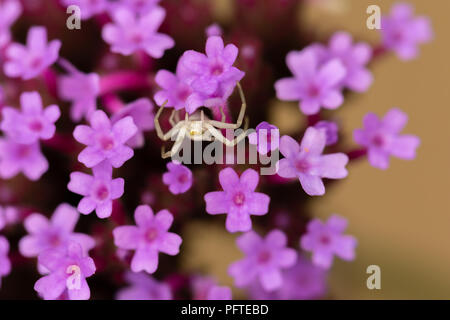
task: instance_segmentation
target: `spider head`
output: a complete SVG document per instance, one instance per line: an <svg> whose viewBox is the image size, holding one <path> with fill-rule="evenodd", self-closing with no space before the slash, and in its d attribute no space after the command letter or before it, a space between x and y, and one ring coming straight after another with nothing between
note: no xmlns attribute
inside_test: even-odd
<svg viewBox="0 0 450 320"><path fill-rule="evenodd" d="M204 131L203 128L202 121L192 121L189 127L189 131L188 129L189 134L191 137L198 136L202 135Z"/></svg>

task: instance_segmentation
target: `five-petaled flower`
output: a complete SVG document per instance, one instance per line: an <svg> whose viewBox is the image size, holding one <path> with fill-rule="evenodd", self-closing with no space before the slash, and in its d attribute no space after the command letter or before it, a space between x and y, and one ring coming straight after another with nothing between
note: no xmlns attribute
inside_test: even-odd
<svg viewBox="0 0 450 320"><path fill-rule="evenodd" d="M73 135L77 141L88 146L78 155L78 160L90 169L103 161L108 160L114 168L119 168L134 155L133 149L124 144L137 133L138 129L131 116L127 116L112 124L110 120L102 110L96 110L90 118L90 126L84 125L78 125L75 129Z"/></svg>
<svg viewBox="0 0 450 320"><path fill-rule="evenodd" d="M88 285L86 279L94 274L96 269L93 259L85 254L81 245L75 242L71 242L62 249L48 250L40 254L37 262L48 270L49 274L41 278L35 283L34 288L38 293L42 297L46 300L52 300L57 299L66 292L69 300L86 300L90 298L90 290Z"/></svg>
<svg viewBox="0 0 450 320"><path fill-rule="evenodd" d="M336 179L341 179L346 177L348 173L345 167L349 160L347 155L340 153L322 155L324 149L326 144L326 134L323 130L309 127L306 131L304 136L300 145L292 138L288 136L282 136L280 143L280 152L286 157L278 162L278 175L285 178L298 178L304 190L308 195L315 196L325 195L325 187L321 178Z"/></svg>
<svg viewBox="0 0 450 320"><path fill-rule="evenodd" d="M328 270L331 266L335 255L346 261L350 261L354 259L355 255L355 248L357 245L357 241L353 236L347 235L341 235L347 227L347 220L337 215L333 215L324 223L318 219L314 219L307 224L307 232L301 237L300 244L302 249L308 251L312 251L312 262L317 266Z"/></svg>
<svg viewBox="0 0 450 320"><path fill-rule="evenodd" d="M52 40L49 44L47 38L47 30L43 27L33 27L28 31L27 42L26 46L16 43L10 44L6 50L6 56L7 60L4 65L4 71L7 76L13 78L20 77L24 80L28 80L40 75L43 71L54 63L58 58L61 45L61 41L57 40Z"/></svg>
<svg viewBox="0 0 450 320"><path fill-rule="evenodd" d="M53 105L43 108L42 100L40 94L37 92L25 92L20 95L21 108L21 112L14 108L10 107L6 107L2 109L3 120L0 124L0 128L10 137L19 143L26 144L31 144L41 139L46 140L53 137L56 129L54 123L60 118L60 111L57 105Z"/></svg>
<svg viewBox="0 0 450 320"><path fill-rule="evenodd" d="M174 233L168 231L173 222L173 215L167 210L161 210L155 216L150 206L142 205L136 208L134 215L136 226L129 225L116 227L113 231L114 242L118 248L129 250L135 250L131 263L131 271L136 272L145 271L151 274L157 270L158 264L158 253L162 252L173 256L178 254L182 240L180 236Z"/></svg>
<svg viewBox="0 0 450 320"><path fill-rule="evenodd" d="M164 173L162 178L164 184L169 186L169 189L172 194L179 194L183 193L187 191L191 188L193 181L193 174L189 168L179 163L175 162L169 162L167 165L168 172Z"/></svg>
<svg viewBox="0 0 450 320"><path fill-rule="evenodd" d="M287 237L281 230L272 230L265 238L261 238L257 233L251 231L237 238L237 245L241 251L247 254L245 258L230 265L228 272L234 279L235 285L239 287L245 287L252 283L255 279L259 279L262 286L266 291L272 291L280 288L283 284L283 278L281 270L291 267L296 263L297 257L297 252L293 249L287 247Z"/></svg>
<svg viewBox="0 0 450 320"><path fill-rule="evenodd" d="M257 186L259 181L259 175L255 170L251 169L245 170L240 177L232 168L225 168L219 174L219 181L224 191L208 192L204 197L206 204L206 211L210 214L214 215L227 213L226 228L229 232L236 232L240 231L245 232L251 230L252 226L250 215L264 215L268 212L270 197L263 193L255 192Z"/></svg>
<svg viewBox="0 0 450 320"><path fill-rule="evenodd" d="M166 13L164 9L158 6L156 6L144 15L137 15L128 8L123 7L117 9L112 12L112 18L115 23L110 23L104 26L102 33L103 39L111 45L111 51L125 55L130 55L139 50L143 50L150 56L154 58L161 58L164 54L165 50L172 48L175 43L173 39L167 35L157 32L165 17Z"/></svg>
<svg viewBox="0 0 450 320"><path fill-rule="evenodd" d="M272 125L265 121L263 121L255 127L255 132L253 132L248 135L249 143L256 146L259 153L264 155L279 148L279 130L277 126Z"/></svg>
<svg viewBox="0 0 450 320"><path fill-rule="evenodd" d="M354 132L354 140L361 145L368 149L368 159L371 165L380 169L387 169L389 166L389 158L391 155L406 160L413 160L416 156L416 149L420 143L420 139L413 135L400 135L401 131L407 123L409 117L403 112L396 108L392 108L381 121L374 113L367 114L363 121L364 125L364 129L356 129Z"/></svg>
<svg viewBox="0 0 450 320"><path fill-rule="evenodd" d="M112 201L121 197L124 192L124 179L120 178L112 179L112 167L106 160L93 168L93 176L80 172L75 172L71 173L68 189L73 192L82 195L83 197L78 205L78 210L83 214L88 214L95 210L98 217L101 218L106 218L110 216L112 212Z"/></svg>

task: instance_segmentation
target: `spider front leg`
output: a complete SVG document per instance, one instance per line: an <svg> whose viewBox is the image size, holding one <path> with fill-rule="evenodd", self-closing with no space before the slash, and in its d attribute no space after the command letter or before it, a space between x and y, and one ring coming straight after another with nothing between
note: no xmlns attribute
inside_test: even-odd
<svg viewBox="0 0 450 320"><path fill-rule="evenodd" d="M186 130L185 128L181 128L183 129L179 130L176 140L170 151L165 152L165 148L166 147L162 146L161 151L161 155L163 159L165 159L171 157L178 152L186 135Z"/></svg>
<svg viewBox="0 0 450 320"><path fill-rule="evenodd" d="M164 134L162 130L159 122L159 118L164 108L164 105L168 102L166 101L160 108L155 116L154 122L155 126L155 129L158 136L161 140L166 141L170 139L179 129L184 123L184 121L180 121L166 133Z"/></svg>
<svg viewBox="0 0 450 320"><path fill-rule="evenodd" d="M245 129L242 133L232 140L227 139L225 136L223 136L221 132L209 124L205 124L208 130L211 134L213 136L228 147L232 147L234 146L243 140L247 135L247 129ZM248 123L247 122L246 127L248 127Z"/></svg>
<svg viewBox="0 0 450 320"><path fill-rule="evenodd" d="M173 126L175 126L177 122L179 122L178 111L174 109L171 114L169 118L169 123ZM178 119L176 122L174 119L175 116L175 119Z"/></svg>
<svg viewBox="0 0 450 320"><path fill-rule="evenodd" d="M221 109L222 115L222 121L211 120L207 121L212 125L217 128L224 129L236 129L240 127L244 118L245 113L246 109L246 102L244 94L241 86L239 82L237 84L242 103L241 108L236 123L226 123L224 120L224 116L223 109Z"/></svg>

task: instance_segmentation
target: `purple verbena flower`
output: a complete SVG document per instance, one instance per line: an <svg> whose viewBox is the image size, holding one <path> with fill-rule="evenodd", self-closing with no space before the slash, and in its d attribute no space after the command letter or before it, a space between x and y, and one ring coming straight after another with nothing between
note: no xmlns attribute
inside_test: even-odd
<svg viewBox="0 0 450 320"><path fill-rule="evenodd" d="M68 245L71 240L80 244L86 254L95 246L95 240L88 235L81 233L75 233L74 230L79 218L79 214L75 208L67 204L61 204L56 209L50 220L38 213L34 213L27 217L24 222L24 226L28 234L21 239L19 243L19 250L22 255L26 257L36 257L41 253L47 250L62 249Z"/></svg>
<svg viewBox="0 0 450 320"><path fill-rule="evenodd" d="M135 250L131 263L131 271L136 272L145 271L151 274L155 272L158 266L158 253L162 252L173 256L178 254L182 240L180 236L174 233L168 231L173 222L173 215L167 210L161 210L155 216L150 206L142 205L136 208L134 216L137 226L122 226L116 227L113 231L115 245L122 249L131 250Z"/></svg>
<svg viewBox="0 0 450 320"><path fill-rule="evenodd" d="M37 142L30 144L20 144L8 137L4 138L0 138L0 177L4 179L9 179L21 172L29 179L33 181L39 180L42 175L48 170L48 162L41 152L39 142Z"/></svg>
<svg viewBox="0 0 450 320"><path fill-rule="evenodd" d="M211 192L207 193L204 197L206 204L206 211L211 215L227 213L226 228L229 232L236 232L240 231L245 232L251 230L252 226L250 215L265 215L268 211L270 199L268 195L261 193L255 191L259 181L259 175L254 169L248 169L243 172L240 178L236 172L231 168L225 168L219 174L219 181L224 191Z"/></svg>
<svg viewBox="0 0 450 320"><path fill-rule="evenodd" d="M263 121L255 127L255 132L253 132L248 135L249 143L257 146L257 149L260 154L266 155L269 151L273 151L279 148L279 130L277 126L272 125L267 122Z"/></svg>
<svg viewBox="0 0 450 320"><path fill-rule="evenodd" d="M154 279L154 278L143 272L139 273L127 272L125 276L126 281L130 284L128 287L123 288L117 293L116 298L118 300L173 300L171 289L169 285L163 282L160 282Z"/></svg>
<svg viewBox="0 0 450 320"><path fill-rule="evenodd" d="M80 8L81 18L83 20L89 19L95 15L100 14L106 11L107 7L108 9L109 1L107 0L61 0L62 4L67 7L71 5L75 5L79 7Z"/></svg>
<svg viewBox="0 0 450 320"><path fill-rule="evenodd" d="M6 237L2 236L0 236L0 289L1 287L2 277L3 277L9 274L11 270L11 263L8 257L9 249L9 243Z"/></svg>
<svg viewBox="0 0 450 320"><path fill-rule="evenodd" d="M407 123L408 119L407 114L396 108L392 108L381 121L374 113L368 113L363 119L364 129L356 129L354 132L354 141L368 149L368 158L371 165L377 168L385 170L389 167L389 158L391 155L405 160L413 160L416 156L416 149L420 144L420 140L417 136L411 135L400 135L400 133Z"/></svg>
<svg viewBox="0 0 450 320"><path fill-rule="evenodd" d="M251 231L237 238L237 245L242 252L247 256L243 259L230 265L228 272L234 279L235 286L244 287L250 284L253 280L258 279L265 291L272 291L280 288L283 284L283 278L281 270L291 267L296 263L297 257L297 252L293 249L287 248L287 237L281 230L272 230L265 238L261 238L257 233Z"/></svg>
<svg viewBox="0 0 450 320"><path fill-rule="evenodd" d="M28 80L40 75L43 71L54 63L59 58L59 50L61 46L61 41L57 40L52 40L48 44L46 27L40 27L36 26L30 28L28 32L26 46L17 43L13 43L9 45L6 51L7 60L4 65L4 73L9 77L15 78L19 77L24 80Z"/></svg>
<svg viewBox="0 0 450 320"><path fill-rule="evenodd" d="M179 163L173 162L169 162L167 165L168 172L165 172L162 177L163 181L165 185L169 186L169 189L172 194L179 194L183 193L187 191L191 188L193 181L193 174L189 168Z"/></svg>
<svg viewBox="0 0 450 320"><path fill-rule="evenodd" d="M124 144L137 133L138 129L134 123L132 117L128 116L112 124L107 115L101 110L97 110L90 116L90 126L84 125L78 125L75 129L73 135L77 141L88 146L78 155L78 160L90 169L103 161L108 160L114 168L120 168L127 160L131 159L134 153L132 149Z"/></svg>
<svg viewBox="0 0 450 320"><path fill-rule="evenodd" d="M314 265L308 260L300 256L296 264L292 267L283 271L283 285L277 290L272 292L268 292L263 289L259 281L255 281L250 287L249 290L251 298L257 300L306 300L323 298L327 290L327 271Z"/></svg>
<svg viewBox="0 0 450 320"><path fill-rule="evenodd" d="M326 135L324 131L310 126L306 131L304 136L300 145L292 138L288 136L283 136L280 141L280 151L285 158L278 161L278 175L284 178L298 178L304 190L308 195L317 196L325 194L325 187L321 178L336 179L341 179L346 177L348 173L345 167L349 160L347 155L340 153L321 155L326 145Z"/></svg>
<svg viewBox="0 0 450 320"><path fill-rule="evenodd" d="M414 9L412 5L407 3L397 3L392 8L389 16L383 16L381 22L381 30L382 44L384 48L395 51L400 59L405 60L410 60L415 58L418 54L418 45L432 41L433 33L430 20L426 17L414 17Z"/></svg>
<svg viewBox="0 0 450 320"><path fill-rule="evenodd" d="M345 67L339 59L333 59L321 65L315 50L306 50L299 52L293 51L288 54L286 58L286 62L294 77L280 79L275 84L276 93L278 98L285 101L300 101L299 106L302 112L307 115L315 114L319 112L321 107L329 109L336 109L344 102L340 86L346 75L346 71Z"/></svg>
<svg viewBox="0 0 450 320"><path fill-rule="evenodd" d="M20 95L21 108L21 112L14 108L10 107L4 107L2 110L3 119L0 124L0 128L11 138L18 143L27 144L31 144L41 139L46 140L52 138L54 135L56 128L54 123L60 118L60 111L57 105L50 105L44 109L43 106L41 97L38 92L25 92Z"/></svg>
<svg viewBox="0 0 450 320"><path fill-rule="evenodd" d="M312 261L314 265L328 270L331 266L335 255L344 260L349 261L353 260L355 256L355 248L357 245L357 241L353 236L347 235L341 235L347 227L347 220L337 215L333 215L324 223L318 219L314 219L307 224L307 232L301 238L300 244L302 249L308 251L312 251Z"/></svg>
<svg viewBox="0 0 450 320"><path fill-rule="evenodd" d="M172 48L175 44L173 39L167 35L157 32L165 17L166 12L163 8L156 6L144 15L138 16L126 8L119 8L112 13L112 18L114 22L105 25L102 31L102 36L105 41L111 45L111 51L125 55L129 55L139 50L143 50L150 56L154 58L161 58L164 54L165 50Z"/></svg>
<svg viewBox="0 0 450 320"><path fill-rule="evenodd" d="M14 22L18 19L22 12L22 6L19 0L6 0L0 3L0 48L4 48L11 40L11 34L10 29Z"/></svg>
<svg viewBox="0 0 450 320"><path fill-rule="evenodd" d="M326 135L326 146L330 146L336 144L338 141L338 133L339 129L337 123L332 121L329 121L324 120L317 122L314 126L314 128L319 129L324 131Z"/></svg>
<svg viewBox="0 0 450 320"><path fill-rule="evenodd" d="M100 92L100 78L98 74L94 73L85 74L78 70L67 62L65 62L64 66L68 74L58 78L58 93L61 99L69 101L72 103L70 113L70 117L75 122L79 122L84 116L87 120L96 109L96 100Z"/></svg>
<svg viewBox="0 0 450 320"><path fill-rule="evenodd" d="M144 132L154 129L154 124L153 103L149 99L145 98L141 98L128 104L122 108L111 117L111 121L113 125L122 119L128 116L132 117L133 121L137 128L136 134L129 139L126 143L129 146L133 148L139 148L143 146L145 142Z"/></svg>
<svg viewBox="0 0 450 320"><path fill-rule="evenodd" d="M98 217L101 218L106 218L110 216L112 212L112 201L121 197L124 192L124 179L120 178L112 179L112 167L106 160L93 168L93 176L80 172L72 172L70 175L70 180L68 185L68 189L73 192L82 195L83 197L78 205L79 212L83 214L89 214L95 210Z"/></svg>
<svg viewBox="0 0 450 320"><path fill-rule="evenodd" d="M38 293L42 297L46 300L53 300L58 298L66 292L69 300L88 300L90 297L90 290L88 285L86 279L94 274L96 269L93 259L83 253L83 248L77 242L71 242L62 249L48 250L40 254L38 258L38 263L46 268L49 272L49 274L41 278L35 283L34 288Z"/></svg>

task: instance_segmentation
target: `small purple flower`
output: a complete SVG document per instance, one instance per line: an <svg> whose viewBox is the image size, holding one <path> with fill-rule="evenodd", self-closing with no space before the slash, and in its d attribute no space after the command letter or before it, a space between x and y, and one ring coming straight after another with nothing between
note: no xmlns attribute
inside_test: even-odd
<svg viewBox="0 0 450 320"><path fill-rule="evenodd" d="M102 31L102 36L105 41L111 45L111 51L125 55L130 55L139 50L143 50L150 56L154 58L161 58L164 54L165 50L172 48L175 44L173 39L167 35L156 32L165 18L166 13L163 8L156 6L143 16L136 16L133 12L126 8L117 8L112 14L113 23L105 25Z"/></svg>
<svg viewBox="0 0 450 320"><path fill-rule="evenodd" d="M311 196L325 195L325 187L321 178L336 179L341 179L346 177L348 173L345 167L349 160L347 155L340 153L321 155L326 145L326 135L324 131L310 126L306 131L304 136L300 145L292 138L288 136L282 136L280 143L280 151L285 158L278 161L278 175L284 178L298 178L305 192Z"/></svg>
<svg viewBox="0 0 450 320"><path fill-rule="evenodd" d="M96 100L100 90L100 78L98 74L94 73L85 74L79 71L67 63L63 63L69 74L58 78L58 93L61 99L73 102L72 103L70 113L71 119L75 122L79 122L84 117L88 119L92 113L96 110Z"/></svg>
<svg viewBox="0 0 450 320"><path fill-rule="evenodd" d="M338 133L339 129L337 124L335 122L331 121L327 121L323 120L318 122L314 125L314 128L322 130L324 130L326 135L326 146L330 146L336 144L338 141Z"/></svg>
<svg viewBox="0 0 450 320"><path fill-rule="evenodd" d="M90 169L103 161L108 160L114 168L120 168L127 160L131 159L134 153L132 149L124 144L137 133L138 129L134 123L132 117L128 116L112 124L104 111L98 110L92 114L89 121L91 126L83 125L78 125L75 129L73 134L75 139L79 142L88 146L78 155L78 160Z"/></svg>
<svg viewBox="0 0 450 320"><path fill-rule="evenodd" d="M173 256L178 254L182 240L180 236L174 233L168 231L173 222L173 215L167 210L163 210L154 215L152 209L148 206L142 205L136 208L134 217L137 226L128 225L116 227L113 231L115 245L120 248L128 250L135 250L131 263L131 271L136 272L145 271L151 274L157 270L158 264L158 253L162 252Z"/></svg>
<svg viewBox="0 0 450 320"><path fill-rule="evenodd" d="M272 230L265 238L261 238L257 233L251 231L237 238L237 245L242 252L246 254L245 258L230 265L228 272L234 279L235 285L239 287L244 287L248 285L257 278L262 286L266 291L273 291L279 288L283 285L283 278L281 270L291 267L296 263L297 257L297 252L293 249L287 248L287 237L281 230Z"/></svg>
<svg viewBox="0 0 450 320"><path fill-rule="evenodd" d="M91 237L85 234L73 232L79 218L79 214L75 208L67 204L61 204L56 209L51 219L48 219L44 216L38 213L34 213L27 217L24 222L24 226L29 234L23 237L19 243L19 250L22 255L26 257L36 257L41 253L47 250L62 249L68 245L71 240L80 244L86 254L95 246L95 240Z"/></svg>
<svg viewBox="0 0 450 320"><path fill-rule="evenodd" d="M155 82L163 89L155 93L154 100L161 107L165 102L167 107L174 107L177 111L186 108L186 112L192 113L203 104L203 99L201 95L195 92L188 83L176 75L166 70L159 70L155 77Z"/></svg>
<svg viewBox="0 0 450 320"><path fill-rule="evenodd" d="M213 23L207 27L205 31L208 38L211 37L216 36L221 37L223 33L223 31L221 27L217 23Z"/></svg>
<svg viewBox="0 0 450 320"><path fill-rule="evenodd" d="M10 29L14 22L18 19L22 12L22 6L19 0L6 0L0 3L0 48L4 48L11 40L11 34Z"/></svg>
<svg viewBox="0 0 450 320"><path fill-rule="evenodd" d="M14 108L10 107L6 107L2 109L2 113L3 119L0 124L0 128L10 137L19 143L26 144L31 144L41 139L46 140L52 138L54 135L56 128L54 123L60 118L60 111L57 105L50 105L44 109L43 106L41 97L38 92L25 92L20 95L21 107L21 112Z"/></svg>
<svg viewBox="0 0 450 320"><path fill-rule="evenodd" d="M199 276L195 276L192 280L192 285L191 283L193 293L192 294L194 300L232 300L232 292L230 288L225 286L218 286L216 281L214 278L208 277Z"/></svg>
<svg viewBox="0 0 450 320"><path fill-rule="evenodd" d="M339 59L333 59L322 65L319 62L319 58L314 50L309 49L299 52L292 51L287 55L286 60L288 67L295 77L279 79L275 84L276 93L278 98L285 101L300 101L299 106L302 112L307 115L315 114L319 112L321 107L329 109L337 109L343 102L343 95L339 86L346 76L346 71L345 67Z"/></svg>
<svg viewBox="0 0 450 320"><path fill-rule="evenodd" d="M9 179L21 172L29 179L33 181L39 180L42 175L48 170L48 162L41 152L39 143L37 142L30 144L20 144L9 138L0 138L0 177L4 179Z"/></svg>
<svg viewBox="0 0 450 320"><path fill-rule="evenodd" d="M405 60L410 60L415 58L418 54L418 45L432 41L433 33L430 20L426 17L414 17L414 9L412 5L407 3L397 3L392 7L390 15L382 17L381 27L382 44L384 48L395 51L400 59Z"/></svg>
<svg viewBox="0 0 450 320"><path fill-rule="evenodd" d="M128 104L112 116L111 119L112 124L116 123L122 119L128 116L132 117L133 121L137 128L137 133L133 136L127 141L127 145L133 148L139 148L143 146L145 141L144 132L154 129L154 123L153 104L148 98L142 98Z"/></svg>
<svg viewBox="0 0 450 320"><path fill-rule="evenodd" d="M89 19L95 15L100 14L106 11L107 7L108 9L109 1L107 0L62 0L62 4L67 7L72 5L76 5L80 8L81 18L83 20Z"/></svg>
<svg viewBox="0 0 450 320"><path fill-rule="evenodd" d="M106 160L93 168L93 176L80 172L72 172L70 175L70 180L68 185L68 189L73 192L84 196L78 205L78 211L83 214L89 214L96 209L96 213L99 218L106 218L110 216L112 212L112 201L121 197L124 192L124 179L120 178L112 179L112 167Z"/></svg>
<svg viewBox="0 0 450 320"><path fill-rule="evenodd" d="M248 169L243 172L240 178L236 172L231 168L225 168L219 174L219 181L224 191L212 192L207 193L204 197L206 204L206 211L211 215L227 213L226 228L229 232L236 232L240 231L245 232L251 230L252 226L250 215L264 215L268 212L270 197L263 193L255 192L257 186L259 181L259 175L254 169Z"/></svg>
<svg viewBox="0 0 450 320"><path fill-rule="evenodd" d="M279 148L279 128L264 121L257 125L254 132L253 132L248 135L249 143L257 146L257 149L260 154L266 155L269 151L273 151Z"/></svg>
<svg viewBox="0 0 450 320"><path fill-rule="evenodd" d="M283 284L281 288L273 292L267 292L263 289L258 281L254 281L254 284L250 286L249 291L252 299L259 300L306 300L323 298L327 290L327 273L325 270L314 265L308 260L300 256L296 264L283 272Z"/></svg>
<svg viewBox="0 0 450 320"><path fill-rule="evenodd" d="M193 90L203 96L205 100L225 100L232 92L237 82L243 78L245 73L233 66L238 54L238 48L232 44L225 46L221 37L215 36L207 38L206 49L206 55L192 50L186 51L181 58L179 62L180 66L177 75L183 79L187 79ZM209 102L205 101L205 107L215 102ZM196 110L187 110L191 113Z"/></svg>
<svg viewBox="0 0 450 320"><path fill-rule="evenodd" d="M364 129L356 129L354 132L354 141L368 149L368 158L371 165L377 168L385 170L389 167L389 158L391 155L405 160L413 160L416 156L416 150L420 143L420 139L413 135L400 135L400 133L407 123L408 119L407 114L396 108L392 108L381 121L374 113L369 113L365 116L363 121L364 125Z"/></svg>
<svg viewBox="0 0 450 320"><path fill-rule="evenodd" d="M28 33L26 46L17 43L13 43L9 45L6 51L7 60L4 65L4 71L7 76L13 78L20 77L24 80L32 79L40 74L57 60L59 56L59 50L61 46L61 41L57 40L54 40L49 43L47 41L47 32L45 27L36 27L31 27Z"/></svg>
<svg viewBox="0 0 450 320"><path fill-rule="evenodd" d="M8 257L9 249L9 243L6 237L2 236L0 236L0 289L1 287L2 277L3 277L9 274L11 270L11 263Z"/></svg>
<svg viewBox="0 0 450 320"><path fill-rule="evenodd" d="M207 296L207 300L232 300L232 292L230 288L226 286L213 286L209 291Z"/></svg>
<svg viewBox="0 0 450 320"><path fill-rule="evenodd" d="M17 208L12 207L8 206L4 207L0 206L0 230L1 230L9 225L13 224L18 222L19 218L19 213L17 209Z"/></svg>
<svg viewBox="0 0 450 320"><path fill-rule="evenodd" d="M35 283L34 288L38 293L42 297L46 300L55 300L66 292L70 300L88 300L90 297L90 290L88 285L86 279L94 274L96 269L93 259L84 254L83 249L77 242L70 242L67 246L62 249L54 250L48 250L40 254L38 258L38 263L49 270L49 274L41 278Z"/></svg>
<svg viewBox="0 0 450 320"><path fill-rule="evenodd" d="M173 298L170 286L164 282L160 282L154 279L154 278L143 272L139 273L127 272L125 276L126 281L131 285L122 289L117 293L116 298L118 300L172 300Z"/></svg>
<svg viewBox="0 0 450 320"><path fill-rule="evenodd" d="M167 165L168 172L164 173L162 178L164 184L169 186L169 189L172 194L179 194L183 193L187 191L191 188L193 181L193 174L189 168L179 163L173 162L169 162Z"/></svg>
<svg viewBox="0 0 450 320"><path fill-rule="evenodd" d="M116 10L120 7L125 7L134 12L138 14L145 14L152 10L160 1L161 0L119 0L114 2L110 3L110 6L111 10Z"/></svg>
<svg viewBox="0 0 450 320"><path fill-rule="evenodd" d="M347 220L337 215L333 215L324 223L318 219L314 219L307 224L307 233L302 236L300 241L301 247L304 250L312 252L312 261L314 265L328 270L331 266L335 255L344 260L351 261L355 259L355 249L357 245L357 241L353 236L347 235L341 235L347 227Z"/></svg>

